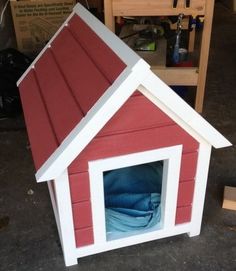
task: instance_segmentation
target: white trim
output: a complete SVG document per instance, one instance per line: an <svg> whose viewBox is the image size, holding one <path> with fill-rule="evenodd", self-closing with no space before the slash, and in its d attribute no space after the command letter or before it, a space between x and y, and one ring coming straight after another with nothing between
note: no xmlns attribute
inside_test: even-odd
<svg viewBox="0 0 236 271"><path fill-rule="evenodd" d="M155 240L163 238L177 235L189 232L191 227L190 223L184 223L186 224L177 225L171 228L165 229L161 229L157 231L152 232L148 232L141 235L135 235L130 237L129 244L126 244L126 246L136 245L137 244ZM91 245L89 246L78 248L76 250L76 254L78 258L103 252L119 248L124 247L123 239L118 239L111 242L104 243Z"/></svg>
<svg viewBox="0 0 236 271"><path fill-rule="evenodd" d="M135 64L138 62L142 62L142 65L147 67L145 68L150 68L150 65L145 61L137 54L132 50L123 42L99 20L94 16L85 8L78 2L74 7L72 12L61 26L38 55L27 69L19 79L17 82L17 87L19 85L32 68L33 69L37 62L41 57L45 51L49 48L54 40L58 35L68 24L70 20L75 14L79 16L106 44L110 47L127 66L128 68L135 69Z"/></svg>
<svg viewBox="0 0 236 271"><path fill-rule="evenodd" d="M193 130L201 137L216 148L220 148L229 146L233 145L212 126L203 118L190 106L181 98L177 94L152 72L150 71L148 76L142 81L142 86L139 87L139 90L146 96L153 101L157 102L159 106L162 102L162 109L164 106L171 116L171 117L175 118L174 115L177 116L180 121L177 122L180 126L184 121L185 125L185 130L187 126ZM152 97L147 94L152 93Z"/></svg>
<svg viewBox="0 0 236 271"><path fill-rule="evenodd" d="M152 232L151 236L156 234L160 229L160 227L166 231L175 227L175 219L176 213L179 178L181 160L182 156L182 145L178 145L172 147L162 148L154 150L135 153L109 158L92 161L89 162L90 190L91 192L92 216L93 220L94 240L95 245L106 245L114 242L115 244L119 243L121 247L129 245L131 240L135 240L138 238L141 242L145 242L145 236L150 236L150 232ZM105 217L104 191L103 176L103 172L110 170L152 162L156 161L164 161L161 199L162 212L160 225L144 231L139 231L135 233L127 234L118 235L106 234ZM123 241L117 241L117 237L122 240Z"/></svg>
<svg viewBox="0 0 236 271"><path fill-rule="evenodd" d="M60 27L42 50L33 61L31 64L22 75L18 80L17 82L17 86L19 86L22 81L30 71L32 68L33 70L36 63L41 57L45 51L49 48L50 48L51 44L53 41L63 29L67 25L68 21L72 18L75 13L76 12L72 12L67 18L66 20Z"/></svg>
<svg viewBox="0 0 236 271"><path fill-rule="evenodd" d="M41 167L37 172L36 175L37 182L41 182L50 180L61 174L61 173L71 163L102 128L139 86L141 81L146 77L149 70L142 69L142 63L136 63L137 68L135 72L125 69L115 82L108 89L100 98L79 124L75 127L56 150Z"/></svg>
<svg viewBox="0 0 236 271"><path fill-rule="evenodd" d="M72 210L71 198L70 193L68 173L69 172L65 171L54 181L55 187L56 199L56 203L58 211L58 221L61 234L61 243L64 255L65 265L68 266L77 264L76 249L75 237Z"/></svg>
<svg viewBox="0 0 236 271"><path fill-rule="evenodd" d="M137 53L129 48L122 40L111 31L100 21L81 5L77 4L73 9L78 16L100 37L118 56L128 67L132 68L137 62L141 60L143 65L146 67L144 68L150 68L150 65L142 59L141 58Z"/></svg>
<svg viewBox="0 0 236 271"><path fill-rule="evenodd" d="M60 224L59 220L59 216L58 212L56 199L54 194L52 186L54 181L53 179L52 181L48 181L47 183L48 187L51 200L52 205L55 218L58 231L60 240L62 243L61 232Z"/></svg>
<svg viewBox="0 0 236 271"><path fill-rule="evenodd" d="M192 237L200 234L204 204L208 174L210 160L211 152L211 146L212 145L204 143L206 144L200 144L199 149L197 167L195 181L194 194L192 206L191 231L190 229L189 236Z"/></svg>

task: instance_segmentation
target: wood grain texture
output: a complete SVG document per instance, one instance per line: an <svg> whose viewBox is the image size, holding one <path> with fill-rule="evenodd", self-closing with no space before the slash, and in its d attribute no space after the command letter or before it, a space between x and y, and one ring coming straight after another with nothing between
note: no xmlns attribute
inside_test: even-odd
<svg viewBox="0 0 236 271"><path fill-rule="evenodd" d="M83 114L75 101L74 97L71 94L70 90L64 79L62 74L52 55L51 50L47 49L35 66L35 70L37 78L44 101L46 107L52 124L56 135L59 142L62 142L64 139L81 119L83 118Z"/></svg>
<svg viewBox="0 0 236 271"><path fill-rule="evenodd" d="M102 74L105 76L110 83L113 83L114 81L126 67L125 63L115 54L113 50L106 45L97 35L96 33L92 31L90 27L81 20L79 16L73 16L69 23L68 27L78 41L86 52L87 54L93 61Z"/></svg>
<svg viewBox="0 0 236 271"><path fill-rule="evenodd" d="M86 114L110 85L108 81L100 71L91 58L84 49L77 41L70 32L68 28L65 28L52 43L51 48L56 58L66 80L75 98L80 105L84 114Z"/></svg>
<svg viewBox="0 0 236 271"><path fill-rule="evenodd" d="M182 207L178 207L176 211L176 217L175 224L179 224L186 223L191 221L191 218L192 206L186 206Z"/></svg>
<svg viewBox="0 0 236 271"><path fill-rule="evenodd" d="M79 229L75 230L76 247L80 247L92 244L94 243L93 233L93 229L92 227L88 227L88 228Z"/></svg>
<svg viewBox="0 0 236 271"><path fill-rule="evenodd" d="M84 202L80 202L72 204L73 216L74 221L74 225L75 229L79 229L87 227L91 227L92 225L91 206L91 205L90 201L82 201Z"/></svg>
<svg viewBox="0 0 236 271"><path fill-rule="evenodd" d="M164 147L174 146L176 145L183 144L183 152L197 151L198 147L198 142L196 141L178 126L176 125L169 125L171 126L157 127L150 129L135 131L131 133L126 133L94 138L91 142L82 152L72 163L69 168L69 172L72 173L87 171L88 169L88 161L132 153Z"/></svg>
<svg viewBox="0 0 236 271"><path fill-rule="evenodd" d="M90 191L89 180L89 176L88 172L84 172L80 173L74 174L69 175L70 188L71 194L72 203L88 200L90 199Z"/></svg>
<svg viewBox="0 0 236 271"><path fill-rule="evenodd" d="M174 123L172 119L171 119L159 109L151 102L147 98L140 94L137 90L128 100L110 120L98 134L97 137L102 136L115 134L120 133L131 132L137 130L144 129L148 129L153 127L164 126L170 125Z"/></svg>
<svg viewBox="0 0 236 271"><path fill-rule="evenodd" d="M196 170L197 166L198 152L190 152L192 153L187 153L183 154L181 165L180 174L180 181L182 181L191 180L195 178Z"/></svg>
<svg viewBox="0 0 236 271"><path fill-rule="evenodd" d="M39 169L49 156L54 152L58 145L51 123L49 119L47 110L41 96L39 87L35 77L34 70L31 70L27 75L24 80L19 87L24 113L25 120L27 128L30 144L34 162L36 169Z"/></svg>
<svg viewBox="0 0 236 271"><path fill-rule="evenodd" d="M190 206L191 205L193 201L193 197L194 191L195 181L193 180L189 180L191 181L181 182L179 183L178 194L177 206L180 207L186 206Z"/></svg>

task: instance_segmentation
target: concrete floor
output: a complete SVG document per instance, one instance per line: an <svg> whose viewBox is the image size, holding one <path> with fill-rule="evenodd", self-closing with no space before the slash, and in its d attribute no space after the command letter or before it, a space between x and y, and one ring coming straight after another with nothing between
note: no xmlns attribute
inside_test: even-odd
<svg viewBox="0 0 236 271"><path fill-rule="evenodd" d="M224 185L231 185L236 186L236 157L235 146L218 150L213 150L208 183L201 236L191 238L185 235L168 238L100 254L79 259L79 265L68 268L65 268L55 222L48 193L46 184L36 184L34 177L34 170L30 152L27 148L27 136L21 118L14 120L0 120L0 217L5 217L0 228L0 271L29 271L68 270L72 271L115 270L129 271L140 270L190 270L205 271L236 270L236 211L229 211L221 208ZM215 14L206 89L206 96L203 115L233 143L236 142L236 18L231 12L217 4Z"/></svg>

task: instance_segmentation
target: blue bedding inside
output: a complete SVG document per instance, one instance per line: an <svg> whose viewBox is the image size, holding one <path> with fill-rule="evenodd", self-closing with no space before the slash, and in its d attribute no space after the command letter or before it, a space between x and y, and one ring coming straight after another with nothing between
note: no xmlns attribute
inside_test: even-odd
<svg viewBox="0 0 236 271"><path fill-rule="evenodd" d="M150 228L160 222L161 214L161 210L160 206L163 165L161 161L118 169L110 171L104 173L105 212L106 218L106 228L107 232L127 232Z"/></svg>

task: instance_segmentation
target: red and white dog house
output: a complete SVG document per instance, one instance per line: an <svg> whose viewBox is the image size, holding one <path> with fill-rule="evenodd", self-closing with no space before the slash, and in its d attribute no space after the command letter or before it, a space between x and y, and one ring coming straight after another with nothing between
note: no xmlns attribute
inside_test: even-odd
<svg viewBox="0 0 236 271"><path fill-rule="evenodd" d="M149 65L119 39L85 9L78 4L63 26L59 30L18 82L33 156L37 171L36 176L37 182L47 181L61 241L66 265L76 264L79 257L151 240L184 233L194 236L199 234L201 224L211 147L219 148L232 145L226 139L179 97L151 71ZM162 168L160 200L160 220L150 228L127 232L114 233L107 231L104 192L104 180L106 172L157 162L159 161Z"/></svg>

